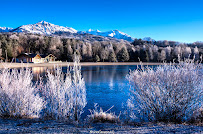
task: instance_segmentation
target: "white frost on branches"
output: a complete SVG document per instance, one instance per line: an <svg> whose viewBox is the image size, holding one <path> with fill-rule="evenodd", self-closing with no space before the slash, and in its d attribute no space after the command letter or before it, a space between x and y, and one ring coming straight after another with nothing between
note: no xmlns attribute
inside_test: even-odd
<svg viewBox="0 0 203 134"><path fill-rule="evenodd" d="M179 121L183 121L190 120L196 111L198 111L203 105L203 85L202 64L198 64L194 63L194 60L188 60L182 61L177 65L173 64L168 65L166 64L158 66L155 70L149 67L145 67L139 68L134 71L131 71L127 78L132 88L130 89L131 93L131 97L128 101L128 105L129 105L132 112L130 116L141 121L175 121L175 122Z"/></svg>
<svg viewBox="0 0 203 134"><path fill-rule="evenodd" d="M74 63L74 67L72 69L68 67L66 75L63 74L62 69L61 67L57 67L55 70L54 74L53 74L48 71L47 77L47 81L43 90L42 90L44 98L47 103L47 105L45 111L45 117L51 117L51 118L59 120L68 118L74 120L79 120L80 116L83 112L83 108L87 105L86 98L86 91L85 82L81 74L81 65L80 67L78 56Z"/></svg>
<svg viewBox="0 0 203 134"><path fill-rule="evenodd" d="M17 69L13 69L5 68L0 70L0 117L7 118L5 117L24 118L37 118L41 117L46 118L51 118L57 120L62 120L69 119L79 121L80 117L83 112L83 108L87 105L86 96L86 91L85 82L81 74L81 68L79 58L75 56L75 62L72 68L68 66L66 75L63 72L62 67L57 66L53 73L47 70L47 74L45 78L45 82L43 84L42 79L39 83L33 84L32 80L33 78L33 74L29 68L23 68L19 70Z"/></svg>
<svg viewBox="0 0 203 134"><path fill-rule="evenodd" d="M3 117L15 117L20 118L18 117L31 118L38 118L43 107L44 103L43 101L37 93L37 89L35 85L33 85L32 80L33 76L30 69L26 68L19 71L17 69L13 69L11 70L7 68L5 68L0 70L0 116Z"/></svg>

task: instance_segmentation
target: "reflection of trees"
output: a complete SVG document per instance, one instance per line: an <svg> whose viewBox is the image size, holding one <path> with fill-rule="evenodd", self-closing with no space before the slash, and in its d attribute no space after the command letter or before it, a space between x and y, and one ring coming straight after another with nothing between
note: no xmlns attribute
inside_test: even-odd
<svg viewBox="0 0 203 134"><path fill-rule="evenodd" d="M96 82L98 84L108 82L113 82L118 81L124 79L125 79L126 74L128 74L130 69L135 69L135 67L126 65L127 66L124 65L120 66L83 66L82 69L82 74L86 82L89 83ZM37 80L37 76L42 76L47 75L45 73L47 69L52 73L53 73L54 67L32 67L32 71L35 79L36 78ZM67 67L63 67L63 72L65 72L67 71Z"/></svg>
<svg viewBox="0 0 203 134"><path fill-rule="evenodd" d="M125 81L122 80L125 79L126 74L128 74L130 67L128 66L89 66L87 67L81 67L83 68L82 71L83 76L86 82L92 84L92 82L96 84L96 85L100 85L106 83L107 83L110 89L112 89L115 85L123 85ZM134 67L135 69L135 66Z"/></svg>
<svg viewBox="0 0 203 134"><path fill-rule="evenodd" d="M82 74L86 83L98 85L96 86L102 86L102 84L106 84L109 89L117 89L117 88L121 89L122 86L125 85L125 78L126 74L128 74L130 69L134 69L137 67L133 66L124 65L120 66L83 66L82 69ZM54 67L33 67L32 70L34 78L34 80L38 80L40 76L41 77L43 77L47 74L45 73L47 69L52 73L54 73ZM67 70L67 67L63 67L63 70L64 74Z"/></svg>

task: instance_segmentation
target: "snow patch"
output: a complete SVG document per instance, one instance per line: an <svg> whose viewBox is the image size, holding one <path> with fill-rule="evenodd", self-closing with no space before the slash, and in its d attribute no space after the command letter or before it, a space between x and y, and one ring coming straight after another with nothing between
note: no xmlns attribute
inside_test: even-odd
<svg viewBox="0 0 203 134"><path fill-rule="evenodd" d="M13 28L5 27L0 27L0 33L3 32L11 32L9 31L13 30Z"/></svg>

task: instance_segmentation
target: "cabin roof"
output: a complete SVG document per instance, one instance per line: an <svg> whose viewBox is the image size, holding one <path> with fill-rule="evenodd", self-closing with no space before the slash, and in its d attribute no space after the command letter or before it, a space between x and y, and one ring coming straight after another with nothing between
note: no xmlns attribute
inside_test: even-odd
<svg viewBox="0 0 203 134"><path fill-rule="evenodd" d="M49 56L47 57L51 56L56 57L52 54L48 54L50 55L46 55L46 57Z"/></svg>
<svg viewBox="0 0 203 134"><path fill-rule="evenodd" d="M44 58L51 55L55 57L54 55L50 54L49 55L43 54L39 54L27 53L23 53L19 55L18 54L17 58L21 56L28 56L29 58L33 58L38 55L42 58Z"/></svg>
<svg viewBox="0 0 203 134"><path fill-rule="evenodd" d="M43 54L40 54L41 58L44 58L48 55Z"/></svg>
<svg viewBox="0 0 203 134"><path fill-rule="evenodd" d="M30 58L34 58L37 54L27 54Z"/></svg>

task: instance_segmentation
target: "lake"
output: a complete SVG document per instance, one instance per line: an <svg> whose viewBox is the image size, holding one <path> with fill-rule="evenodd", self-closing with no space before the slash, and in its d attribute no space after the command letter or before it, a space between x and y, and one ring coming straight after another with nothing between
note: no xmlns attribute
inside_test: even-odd
<svg viewBox="0 0 203 134"><path fill-rule="evenodd" d="M133 70L137 68L137 66L135 65L119 65L113 66L109 65L111 66L82 66L81 70L83 78L84 78L86 86L87 98L87 104L84 110L84 114L81 116L84 117L90 114L89 109L94 109L94 103L98 103L99 107L101 107L105 111L109 109L110 107L114 106L111 110L111 112L115 112L117 116L118 114L119 116L120 111L124 111L126 108L126 102L129 97L129 89L130 87L126 78L126 76L129 72L129 70ZM38 77L38 75L43 76L44 76L47 69L52 69L54 68L40 67L33 67L32 69L34 76L35 81ZM63 67L64 74L67 70L67 68Z"/></svg>

